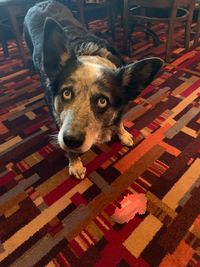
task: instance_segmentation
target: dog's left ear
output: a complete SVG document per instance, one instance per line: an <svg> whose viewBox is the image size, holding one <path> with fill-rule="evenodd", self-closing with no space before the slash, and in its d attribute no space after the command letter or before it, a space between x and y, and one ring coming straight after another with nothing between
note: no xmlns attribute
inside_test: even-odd
<svg viewBox="0 0 200 267"><path fill-rule="evenodd" d="M52 18L48 17L45 21L44 27L43 48L43 65L44 71L51 80L53 80L62 67L71 59L75 59L75 56L73 51L69 46L67 38L61 25Z"/></svg>
<svg viewBox="0 0 200 267"><path fill-rule="evenodd" d="M125 66L116 70L116 75L120 82L127 100L128 101L135 99L142 91L142 90L150 84L162 66L163 65L163 61L159 58L154 57L156 58L148 58L129 65Z"/></svg>

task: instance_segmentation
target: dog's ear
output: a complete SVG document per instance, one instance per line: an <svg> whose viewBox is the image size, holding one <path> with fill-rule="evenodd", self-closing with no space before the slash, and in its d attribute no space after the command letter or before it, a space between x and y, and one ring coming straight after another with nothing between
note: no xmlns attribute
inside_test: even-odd
<svg viewBox="0 0 200 267"><path fill-rule="evenodd" d="M45 20L44 28L43 51L43 65L44 71L50 79L53 79L59 71L67 62L69 60L75 57L74 53L70 47L69 47L67 39L61 25L53 19L49 17Z"/></svg>
<svg viewBox="0 0 200 267"><path fill-rule="evenodd" d="M159 58L155 58L151 57L153 58L148 58L129 65L123 67L116 70L116 76L117 78L120 82L127 100L129 101L132 100L138 96L142 91L142 90L150 84L162 66L163 65L163 61Z"/></svg>

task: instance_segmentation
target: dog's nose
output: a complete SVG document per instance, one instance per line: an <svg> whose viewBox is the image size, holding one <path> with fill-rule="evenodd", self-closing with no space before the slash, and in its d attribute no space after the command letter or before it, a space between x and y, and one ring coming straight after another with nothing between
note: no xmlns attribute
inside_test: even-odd
<svg viewBox="0 0 200 267"><path fill-rule="evenodd" d="M75 136L69 135L64 135L63 138L64 143L68 148L72 148L72 149L80 147L83 144L84 140L84 135Z"/></svg>

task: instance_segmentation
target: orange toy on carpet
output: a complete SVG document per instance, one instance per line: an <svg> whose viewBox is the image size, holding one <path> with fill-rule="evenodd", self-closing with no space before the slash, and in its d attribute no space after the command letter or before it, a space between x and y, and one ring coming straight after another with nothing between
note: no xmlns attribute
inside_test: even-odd
<svg viewBox="0 0 200 267"><path fill-rule="evenodd" d="M127 224L131 219L135 218L134 217L137 213L142 215L143 214L146 212L147 200L144 194L134 193L136 194L129 194L123 198L123 199L120 203L120 208L118 207L116 208L114 213L112 217L112 219L118 223L122 224L126 222Z"/></svg>

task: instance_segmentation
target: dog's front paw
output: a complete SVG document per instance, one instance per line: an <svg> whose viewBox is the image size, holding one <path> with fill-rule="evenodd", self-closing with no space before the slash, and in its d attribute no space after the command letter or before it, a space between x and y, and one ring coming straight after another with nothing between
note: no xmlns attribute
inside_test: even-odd
<svg viewBox="0 0 200 267"><path fill-rule="evenodd" d="M119 138L122 144L126 146L131 147L134 145L133 137L132 136L129 132L125 131L124 130L123 134L121 134L120 133Z"/></svg>
<svg viewBox="0 0 200 267"><path fill-rule="evenodd" d="M70 175L74 175L77 179L84 179L85 177L86 172L86 168L83 166L82 162L78 160L79 161L76 161L69 165L69 173Z"/></svg>

